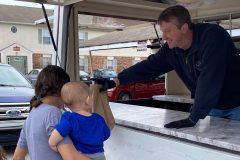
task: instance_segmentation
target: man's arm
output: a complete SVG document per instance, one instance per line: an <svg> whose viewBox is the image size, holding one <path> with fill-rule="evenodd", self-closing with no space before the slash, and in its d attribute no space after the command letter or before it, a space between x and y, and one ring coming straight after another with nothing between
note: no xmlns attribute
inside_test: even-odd
<svg viewBox="0 0 240 160"><path fill-rule="evenodd" d="M57 146L59 143L60 142L64 139L63 138L56 129L54 129L49 139L49 144L50 148L57 152L58 152L57 147Z"/></svg>
<svg viewBox="0 0 240 160"><path fill-rule="evenodd" d="M143 80L148 80L150 79L166 73L172 70L173 70L173 68L170 63L170 56L172 55L168 52L172 52L168 47L167 45L163 45L165 46L159 50L158 53L150 55L147 59L140 62L126 69L119 73L117 78L111 80L104 78L93 78L91 79L97 83L98 84L102 84L102 89L101 87L100 92L109 89L113 88L121 84L122 85Z"/></svg>
<svg viewBox="0 0 240 160"><path fill-rule="evenodd" d="M25 156L27 155L28 151L26 148L22 148L17 146L14 153L13 158L13 160L25 160Z"/></svg>
<svg viewBox="0 0 240 160"><path fill-rule="evenodd" d="M130 83L144 80L148 80L152 78L156 78L158 76L166 73L174 69L173 68L171 65L172 56L174 55L172 50L170 50L167 44L163 44L165 45L157 52L158 53L152 54L146 59L124 70L118 74L118 79L121 85L129 84Z"/></svg>
<svg viewBox="0 0 240 160"><path fill-rule="evenodd" d="M83 154L77 151L73 145L74 144L61 144L57 146L58 148L58 150L61 155L63 159L64 160L92 160Z"/></svg>

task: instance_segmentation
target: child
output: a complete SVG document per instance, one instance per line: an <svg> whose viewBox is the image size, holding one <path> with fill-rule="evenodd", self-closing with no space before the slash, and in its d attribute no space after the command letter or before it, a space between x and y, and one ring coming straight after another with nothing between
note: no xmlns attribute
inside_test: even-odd
<svg viewBox="0 0 240 160"><path fill-rule="evenodd" d="M73 112L65 112L63 115L59 124L55 126L55 129L50 137L49 142L50 147L57 152L57 146L60 141L65 137L69 135L73 142L77 150L91 158L95 160L105 160L103 145L103 142L109 138L110 134L110 130L108 126L107 126L103 117L96 113L91 113L90 96L90 89L85 83L81 82L69 82L63 86L61 92L61 96L64 103Z"/></svg>

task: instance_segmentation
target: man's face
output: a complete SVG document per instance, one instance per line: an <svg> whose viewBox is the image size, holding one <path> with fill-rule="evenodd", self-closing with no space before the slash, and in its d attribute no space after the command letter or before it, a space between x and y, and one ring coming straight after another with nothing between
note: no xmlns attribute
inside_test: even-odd
<svg viewBox="0 0 240 160"><path fill-rule="evenodd" d="M163 40L165 40L168 44L169 48L173 49L171 48L177 47L181 48L182 45L182 41L183 33L182 29L177 27L176 24L175 22L174 24L174 20L169 21L171 22L166 22L164 21L160 23L160 29L162 32L162 36Z"/></svg>

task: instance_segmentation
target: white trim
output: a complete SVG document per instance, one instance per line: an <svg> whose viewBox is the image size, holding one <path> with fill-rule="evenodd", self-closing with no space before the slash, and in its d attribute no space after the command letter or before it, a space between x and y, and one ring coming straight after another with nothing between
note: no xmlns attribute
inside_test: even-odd
<svg viewBox="0 0 240 160"><path fill-rule="evenodd" d="M107 57L107 60L114 60L114 57Z"/></svg>
<svg viewBox="0 0 240 160"><path fill-rule="evenodd" d="M45 18L43 18L38 20L37 20L33 23L36 25L37 24L41 24L46 23L46 22ZM54 16L50 16L48 17L49 23L51 20L51 23L52 23L51 19L52 21L54 18Z"/></svg>
<svg viewBox="0 0 240 160"><path fill-rule="evenodd" d="M138 45L137 42L130 42L126 43L119 43L106 45L96 46L91 47L79 48L79 51L84 51L97 50L112 49L120 48L135 47Z"/></svg>

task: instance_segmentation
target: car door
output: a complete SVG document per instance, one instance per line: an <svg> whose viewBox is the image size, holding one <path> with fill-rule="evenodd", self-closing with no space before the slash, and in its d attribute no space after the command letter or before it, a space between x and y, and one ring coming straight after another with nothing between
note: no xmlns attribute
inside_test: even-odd
<svg viewBox="0 0 240 160"><path fill-rule="evenodd" d="M163 78L157 78L157 79L146 81L139 82L135 83L135 85L134 92L132 94L134 99L141 98L150 98L155 95L161 95L165 94L165 79Z"/></svg>
<svg viewBox="0 0 240 160"><path fill-rule="evenodd" d="M35 85L39 72L38 70L32 70L27 76L27 77L31 83L31 84Z"/></svg>
<svg viewBox="0 0 240 160"><path fill-rule="evenodd" d="M149 81L147 91L148 95L151 97L155 95L161 95L165 94L165 80L163 79L159 79L155 80Z"/></svg>
<svg viewBox="0 0 240 160"><path fill-rule="evenodd" d="M134 92L132 93L133 99L144 98L148 98L149 96L149 94L148 85L146 81L141 81L143 82L137 82L135 83Z"/></svg>

